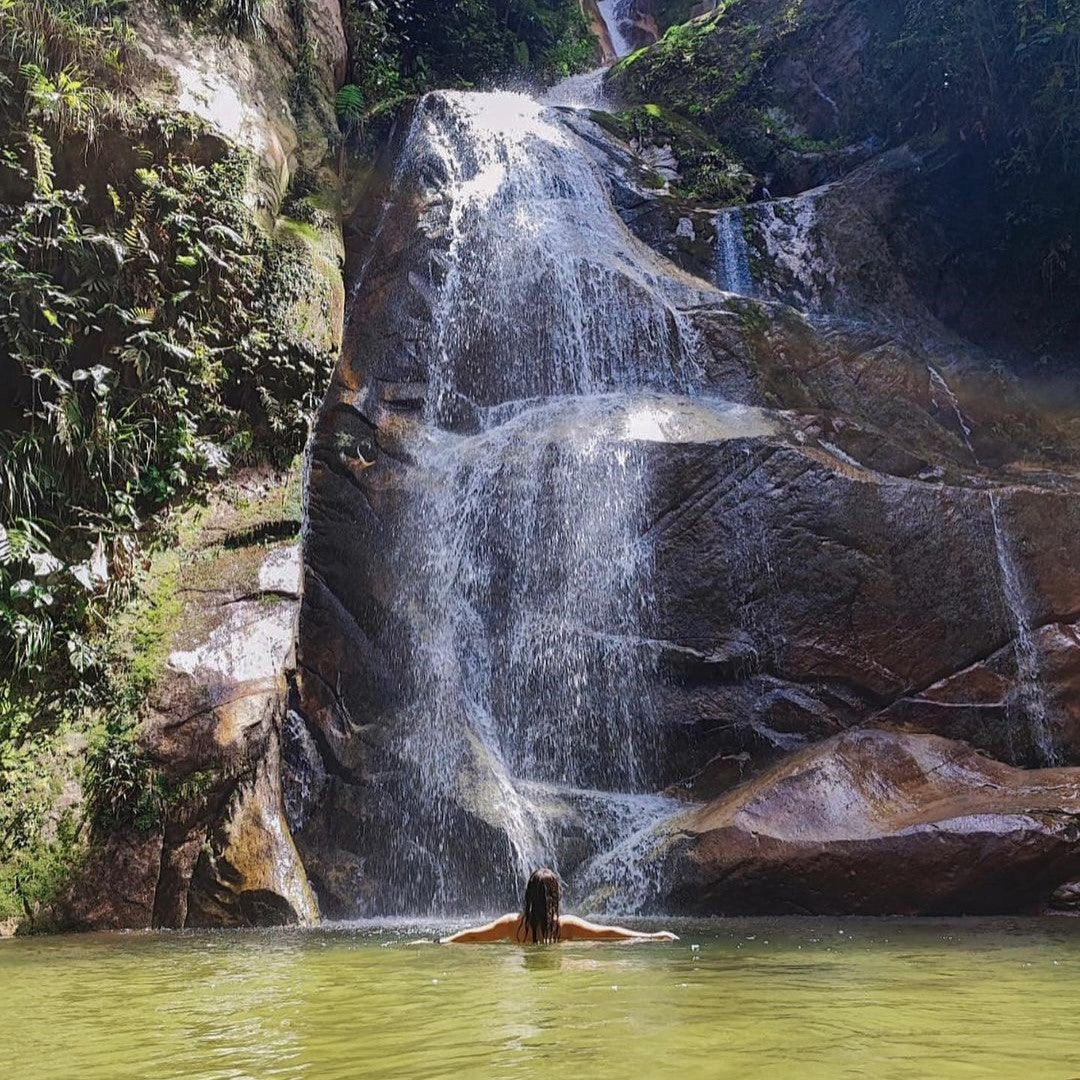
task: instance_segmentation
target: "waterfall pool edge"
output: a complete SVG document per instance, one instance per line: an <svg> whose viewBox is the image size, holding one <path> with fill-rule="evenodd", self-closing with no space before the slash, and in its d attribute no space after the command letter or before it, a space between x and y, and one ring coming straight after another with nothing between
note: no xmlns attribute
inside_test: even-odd
<svg viewBox="0 0 1080 1080"><path fill-rule="evenodd" d="M334 925L302 930L144 932L29 938L0 942L0 1007L5 1017L7 1075L16 1080L102 1079L115 1077L266 1078L503 1077L530 1079L570 1068L590 1080L628 1076L775 1078L796 1069L809 1080L873 1076L876 1080L1068 1078L1080 1074L1080 1021L1071 1005L1080 991L1080 919L1056 917L993 919L740 918L673 923L682 940L674 944L443 947L409 942L435 931L433 923L401 921Z"/></svg>

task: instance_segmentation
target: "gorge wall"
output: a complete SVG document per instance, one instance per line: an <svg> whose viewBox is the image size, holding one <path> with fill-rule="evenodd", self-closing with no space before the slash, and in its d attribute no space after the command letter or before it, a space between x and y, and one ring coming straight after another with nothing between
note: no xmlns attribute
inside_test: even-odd
<svg viewBox="0 0 1080 1080"><path fill-rule="evenodd" d="M382 213L356 244L357 289L344 356L316 426L309 491L297 707L287 753L291 814L301 852L325 911L332 916L459 910L512 901L521 872L539 859L559 866L578 905L611 910L943 912L1032 909L1076 876L1078 612L1075 413L1027 377L1021 333L997 356L956 335L962 324L929 299L916 270L935 231L920 200L951 174L926 168L921 143L872 141L805 152L780 181L760 173L756 201L734 212L701 191L705 167L737 177L732 151L641 95L684 103L707 93L687 40L729 49L741 15L762 35L785 15L777 5L742 4L690 24L617 68L608 83L623 99L614 116L547 108L510 95L429 95L392 148ZM809 30L826 67L857 55L825 46L865 42L856 5L831 5L794 24L783 48L804 49ZM799 87L819 82L808 58L796 79L776 53L768 85L801 121Z"/></svg>
<svg viewBox="0 0 1080 1080"><path fill-rule="evenodd" d="M0 80L13 93L0 110L5 167L0 172L5 276L3 385L5 490L0 556L5 659L12 663L0 711L0 927L22 929L232 925L311 921L319 914L284 820L277 739L286 704L299 596L299 469L287 464L304 443L307 414L340 344L344 307L335 92L345 74L346 46L338 3L262 3L248 28L151 2L83 7L27 1L4 9ZM41 656L7 645L27 632L28 594L44 612ZM33 388L43 369L49 371L49 394Z"/></svg>
<svg viewBox="0 0 1080 1080"><path fill-rule="evenodd" d="M41 833L51 852L82 814L63 890L46 902L13 878L29 927L230 926L389 915L452 915L516 904L522 876L539 863L557 867L577 910L709 914L1023 912L1074 902L1080 879L1080 440L1075 323L1079 291L1069 157L1019 157L1015 137L1046 146L1028 116L1035 93L1053 119L1060 68L1051 27L1032 45L1012 91L1001 80L1009 49L990 49L986 87L960 63L950 86L936 76L963 53L904 3L634 0L584 4L616 66L529 93L425 89L435 22L414 37L380 22L402 68L394 75L349 14L351 57L337 3L264 4L261 34L232 34L137 3L128 14L140 60L127 66L148 113L98 136L53 137L58 188L86 183L86 222L108 230L112 204L153 191L190 200L183 178L239 160L238 231L206 212L202 233L232 245L222 267L260 267L235 308L280 300L271 323L215 322L210 343L183 337L195 395L210 378L197 358L223 355L249 379L212 407L185 464L202 469L200 503L179 511L140 560L138 587L85 676L100 690L46 741ZM436 85L474 83L488 68L536 77L595 64L578 8L551 0L543 20L494 23L481 35L460 11ZM74 574L103 594L124 545L91 547L77 522L70 569L35 552L28 575L55 591ZM131 353L106 336L65 359L85 393L140 383ZM131 313L136 331L189 332L191 289ZM291 452L341 347L303 466L273 459L275 441ZM0 781L0 902L5 890L13 772ZM5 203L51 198L27 170L0 186ZM258 425L224 440L223 408L257 415ZM0 588L8 589L9 544L0 532Z"/></svg>

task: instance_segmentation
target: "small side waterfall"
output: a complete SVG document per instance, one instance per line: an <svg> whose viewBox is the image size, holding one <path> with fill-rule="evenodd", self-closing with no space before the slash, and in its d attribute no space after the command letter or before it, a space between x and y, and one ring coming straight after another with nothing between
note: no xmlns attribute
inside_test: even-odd
<svg viewBox="0 0 1080 1080"><path fill-rule="evenodd" d="M598 0L597 9L605 27L613 55L604 55L605 65L592 71L568 77L555 84L544 94L544 104L586 109L609 109L610 105L605 92L604 81L609 65L631 53L633 49L622 28L627 0Z"/></svg>
<svg viewBox="0 0 1080 1080"><path fill-rule="evenodd" d="M623 28L628 0L597 0L597 8L605 24L616 57L621 58L630 54L633 50L633 46L627 37Z"/></svg>
<svg viewBox="0 0 1080 1080"><path fill-rule="evenodd" d="M715 232L715 278L717 286L726 292L749 297L756 295L749 259L749 252L744 230L744 218L742 207L733 207L721 211L714 220Z"/></svg>
<svg viewBox="0 0 1080 1080"><path fill-rule="evenodd" d="M1053 739L1041 674L1038 648L1033 636L1027 600L1006 527L1002 519L999 494L991 490L987 495L992 536L1003 600L1013 632L1013 646L1017 668L1018 706L1010 702L1008 706L1011 723L1025 725L1033 749L1042 765L1055 765L1060 759ZM927 368L931 383L932 401L935 390L943 393L948 407L954 413L963 441L973 460L978 464L978 456L972 441L973 427L964 413L959 400L941 372L929 362Z"/></svg>
<svg viewBox="0 0 1080 1080"><path fill-rule="evenodd" d="M1016 660L1018 687L1018 708L1011 706L1011 710L1020 714L1017 718L1026 724L1032 746L1042 765L1049 766L1060 762L1052 734L1041 674L1038 647L1033 637L1027 602L1006 529L1002 521L998 495L991 491L988 495L993 534L1004 599L1014 627L1013 646Z"/></svg>

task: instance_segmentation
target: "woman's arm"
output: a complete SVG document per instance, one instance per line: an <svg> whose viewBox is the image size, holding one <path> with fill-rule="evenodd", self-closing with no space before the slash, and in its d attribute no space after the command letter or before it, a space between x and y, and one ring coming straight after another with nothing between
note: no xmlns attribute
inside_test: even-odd
<svg viewBox="0 0 1080 1080"><path fill-rule="evenodd" d="M624 927L595 924L575 916L566 915L560 921L563 940L580 940L617 941L624 940L651 941L678 941L677 935L669 931L660 931L653 933L629 929Z"/></svg>
<svg viewBox="0 0 1080 1080"><path fill-rule="evenodd" d="M516 914L508 914L482 926L466 929L446 937L439 939L439 943L444 944L483 943L516 940L516 931L520 916Z"/></svg>

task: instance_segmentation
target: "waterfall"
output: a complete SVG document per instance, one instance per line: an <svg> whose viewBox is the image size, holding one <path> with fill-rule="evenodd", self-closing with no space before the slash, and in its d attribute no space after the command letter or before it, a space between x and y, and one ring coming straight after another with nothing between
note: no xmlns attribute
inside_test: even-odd
<svg viewBox="0 0 1080 1080"><path fill-rule="evenodd" d="M604 80L608 70L608 65L630 54L634 49L621 28L625 17L628 0L598 0L597 9L604 23L614 55L605 55L605 64L595 70L565 78L550 88L543 97L544 104L586 109L606 110L611 107L605 89Z"/></svg>
<svg viewBox="0 0 1080 1080"><path fill-rule="evenodd" d="M1015 710L1026 725L1032 746L1040 764L1047 766L1057 764L1059 760L1050 725L1046 700L1041 677L1038 647L1034 639L1024 590L1001 516L998 495L992 491L988 494L993 536L1003 595L1014 629L1013 646L1017 671L1019 709ZM1010 704L1009 711L1015 711Z"/></svg>
<svg viewBox="0 0 1080 1080"><path fill-rule="evenodd" d="M563 114L519 93L435 92L421 100L405 145L392 196L408 202L422 184L420 229L437 240L432 254L431 323L414 345L428 381L423 410L401 438L410 476L388 540L395 584L392 646L407 683L383 749L396 766L372 776L371 802L391 807L400 832L391 850L375 843L364 872L379 883L372 911L444 912L477 893L476 851L495 864L487 900L510 903L530 869L549 863L617 909L644 903L646 890L617 853L678 807L655 793L663 754L652 693L658 677L656 643L649 636L652 554L647 534L650 444L745 430L746 410L692 400L701 379L697 340L685 314L702 283L686 284L631 234L613 210L605 179Z"/></svg>
<svg viewBox="0 0 1080 1080"><path fill-rule="evenodd" d="M715 232L715 272L717 286L727 292L749 297L756 295L749 260L748 245L745 237L742 207L735 207L721 211L714 220Z"/></svg>
<svg viewBox="0 0 1080 1080"><path fill-rule="evenodd" d="M1033 636L1025 592L1002 516L998 493L990 491L987 495L992 536L1002 595L1013 633L1013 644L1017 673L1019 709L1009 703L1006 708L1010 714L1010 721L1025 724L1032 745L1041 765L1053 765L1059 761L1052 734L1041 676L1038 648ZM963 411L959 400L942 373L934 365L926 363L931 385L931 401L935 390L941 391L958 424L964 444L975 462L979 460L972 441L973 426Z"/></svg>
<svg viewBox="0 0 1080 1080"><path fill-rule="evenodd" d="M633 51L633 47L623 30L622 25L625 20L627 0L597 0L597 7L607 29L616 58L621 58L628 55Z"/></svg>

